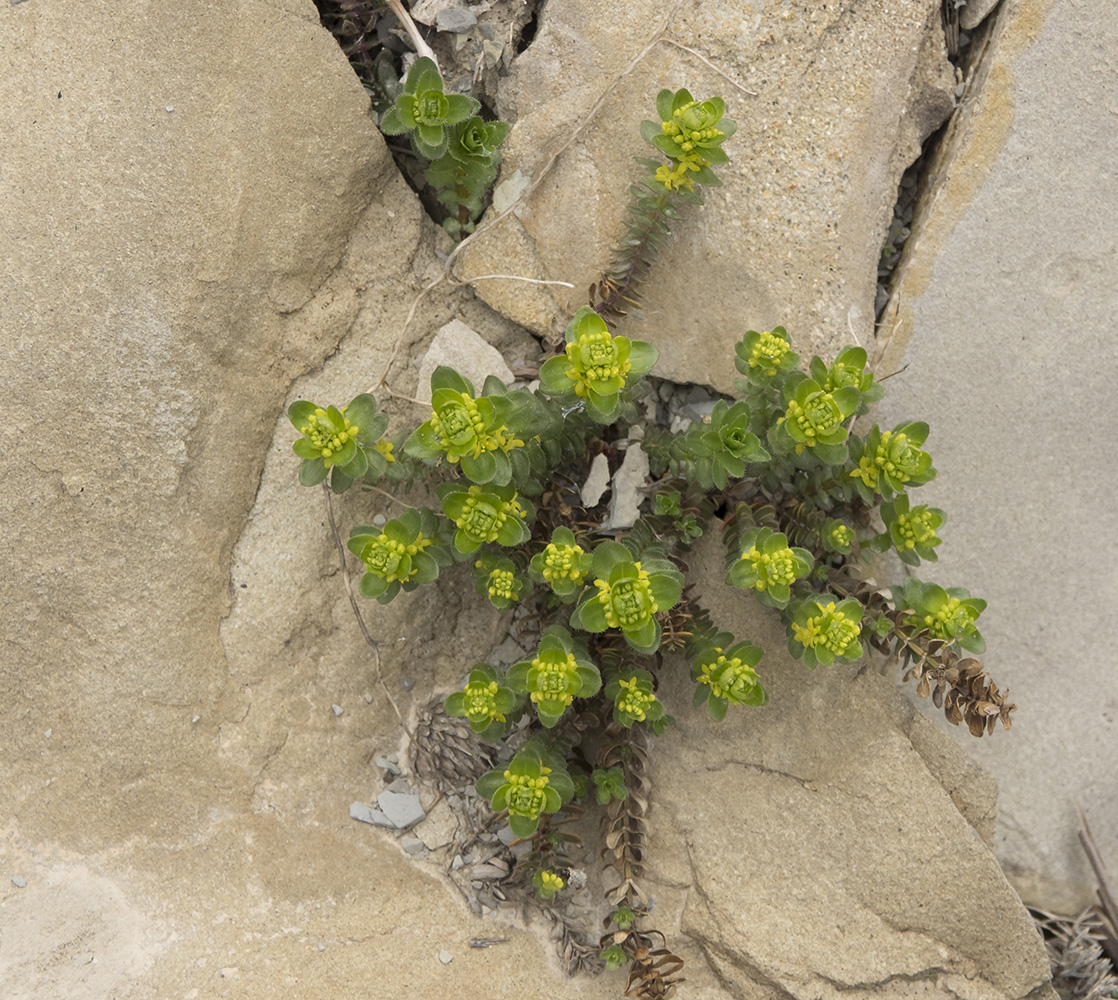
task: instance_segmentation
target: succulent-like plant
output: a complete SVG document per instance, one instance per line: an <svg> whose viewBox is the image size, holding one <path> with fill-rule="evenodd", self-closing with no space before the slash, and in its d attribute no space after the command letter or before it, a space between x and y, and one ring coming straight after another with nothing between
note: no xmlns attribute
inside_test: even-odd
<svg viewBox="0 0 1118 1000"><path fill-rule="evenodd" d="M859 640L864 609L860 602L852 598L836 602L825 598L821 599L808 598L798 604L789 623L789 650L795 656L803 659L805 666L812 670L818 665L828 666L836 660L852 662L861 658L864 652Z"/></svg>
<svg viewBox="0 0 1118 1000"><path fill-rule="evenodd" d="M448 696L445 703L446 714L466 718L472 731L494 740L500 737L506 729L507 717L515 710L517 699L512 690L504 685L496 669L487 664L479 663L471 670L464 688Z"/></svg>
<svg viewBox="0 0 1118 1000"><path fill-rule="evenodd" d="M509 668L508 683L513 690L527 693L537 711L540 722L547 728L555 727L575 698L590 698L601 689L601 676L582 643L576 644L567 630L560 626L551 626L542 633L536 657L522 661Z"/></svg>
<svg viewBox="0 0 1118 1000"><path fill-rule="evenodd" d="M375 397L362 393L341 409L331 405L324 408L303 399L292 404L288 411L289 419L302 436L293 445L293 452L303 460L299 470L299 478L302 485L312 486L320 484L333 469L332 485L336 479L338 491L347 487L353 479L363 477L371 469L377 474L383 474L386 466L385 456L376 446L388 423L387 415L377 414Z"/></svg>
<svg viewBox="0 0 1118 1000"><path fill-rule="evenodd" d="M558 811L574 794L574 786L561 758L556 754L543 750L537 743L529 742L516 752L506 768L497 768L483 775L477 783L477 792L490 802L491 807L497 811L508 809L510 830L519 838L531 837L538 828L541 815Z"/></svg>
<svg viewBox="0 0 1118 1000"><path fill-rule="evenodd" d="M615 542L604 542L595 550L592 567L596 592L580 603L571 617L571 625L595 634L610 629L620 629L631 646L641 652L653 652L660 646L661 626L656 617L657 612L666 611L678 603L682 594L683 576L675 566L665 560L653 559L634 561L632 554L625 546Z"/></svg>
<svg viewBox="0 0 1118 1000"><path fill-rule="evenodd" d="M753 590L761 604L781 609L786 607L791 597L791 587L795 581L808 575L812 568L813 560L811 553L800 547L790 547L785 534L763 527L746 530L740 538L741 555L729 568L727 582L740 588Z"/></svg>
<svg viewBox="0 0 1118 1000"><path fill-rule="evenodd" d="M440 568L451 564L451 557L441 542L442 529L434 513L425 508L407 510L401 517L387 522L383 527L361 526L354 528L348 542L348 548L363 561L365 569L359 587L362 595L386 603L394 598L401 588L410 591L422 584L433 582L438 576Z"/></svg>
<svg viewBox="0 0 1118 1000"><path fill-rule="evenodd" d="M381 130L388 135L408 134L417 155L429 160L436 160L448 151L449 141L448 128L471 118L478 111L480 104L476 99L464 95L444 93L443 81L436 65L431 59L424 57L416 60L408 74L402 91L396 98L396 106L385 114L380 123Z"/></svg>
<svg viewBox="0 0 1118 1000"><path fill-rule="evenodd" d="M659 354L651 344L612 335L603 319L590 307L582 307L567 326L565 354L550 359L540 368L540 379L545 392L564 403L585 402L587 414L598 423L609 423L617 417L620 406L620 392L652 369Z"/></svg>

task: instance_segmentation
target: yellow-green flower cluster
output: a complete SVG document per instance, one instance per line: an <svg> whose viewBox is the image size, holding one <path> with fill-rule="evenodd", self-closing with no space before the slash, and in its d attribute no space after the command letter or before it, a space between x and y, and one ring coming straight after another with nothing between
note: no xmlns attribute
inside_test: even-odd
<svg viewBox="0 0 1118 1000"><path fill-rule="evenodd" d="M742 555L729 569L727 580L731 585L755 591L759 600L766 605L779 608L785 607L790 599L792 583L810 573L813 562L811 554L806 549L789 547L784 533L775 533L766 527L745 531L741 537Z"/></svg>
<svg viewBox="0 0 1118 1000"><path fill-rule="evenodd" d="M723 650L721 646L709 645L702 649L691 668L691 676L698 684L695 695L695 705L706 702L710 716L717 721L723 719L729 705L764 705L768 700L755 669L763 654L762 648L744 643L738 643Z"/></svg>
<svg viewBox="0 0 1118 1000"><path fill-rule="evenodd" d="M339 421L330 419L325 409L318 407L307 419L306 423L298 428L328 465L332 464L350 441L356 440L360 428L352 424L350 420L344 416L344 410L340 411L341 415L341 426L337 425Z"/></svg>
<svg viewBox="0 0 1118 1000"><path fill-rule="evenodd" d="M646 720L653 704L657 702L655 694L642 688L636 678L619 679L619 691L615 701L617 710L622 714L642 722Z"/></svg>
<svg viewBox="0 0 1118 1000"><path fill-rule="evenodd" d="M690 174L699 172L708 163L696 154L687 154L678 159L674 168L664 164L659 166L653 176L669 190L684 190L691 191L694 187L694 181Z"/></svg>
<svg viewBox="0 0 1118 1000"><path fill-rule="evenodd" d="M641 568L641 563L636 561L637 578L621 580L613 584L600 580L593 581L599 590L598 601L602 606L609 628L633 629L641 626L660 609L653 595L649 573Z"/></svg>
<svg viewBox="0 0 1118 1000"><path fill-rule="evenodd" d="M802 657L808 667L813 668L817 665L829 665L836 659L852 661L861 657L863 652L859 639L864 608L857 600L849 598L840 602L809 599L802 602L789 624L789 647L793 655Z"/></svg>
<svg viewBox="0 0 1118 1000"><path fill-rule="evenodd" d="M544 869L537 872L532 880L532 885L537 889L539 898L545 901L553 899L556 894L564 889L566 884L562 878L548 869Z"/></svg>
<svg viewBox="0 0 1118 1000"><path fill-rule="evenodd" d="M516 699L510 688L501 684L497 671L487 664L479 663L471 670L465 688L446 697L445 707L448 715L466 718L474 732L483 733L495 727L499 732L490 735L500 735L508 714L514 709Z"/></svg>
<svg viewBox="0 0 1118 1000"><path fill-rule="evenodd" d="M795 369L799 362L799 355L792 351L787 332L783 326L778 326L769 331L748 330L740 342L735 343L735 366L740 373L746 376L747 382L738 381L739 388L748 391L750 385L756 386L769 385L771 381Z"/></svg>
<svg viewBox="0 0 1118 1000"><path fill-rule="evenodd" d="M518 600L518 589L516 585L515 571L504 569L494 569L489 574L487 590L490 600L501 600L510 602Z"/></svg>
<svg viewBox="0 0 1118 1000"><path fill-rule="evenodd" d="M890 431L881 431L876 425L862 442L853 439L851 453L856 467L848 474L859 482L859 489L864 499L871 500L873 493L888 497L904 491L907 485L917 485L930 481L936 474L930 455L920 447L927 438L928 426L924 423L915 422L899 425Z"/></svg>

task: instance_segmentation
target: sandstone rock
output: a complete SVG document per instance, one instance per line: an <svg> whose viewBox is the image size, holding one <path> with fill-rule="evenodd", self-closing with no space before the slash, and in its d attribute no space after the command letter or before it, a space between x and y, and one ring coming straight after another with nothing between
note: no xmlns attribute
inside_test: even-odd
<svg viewBox="0 0 1118 1000"><path fill-rule="evenodd" d="M938 997L1052 997L1047 963L1035 928L981 837L952 803L943 777L968 765L962 752L928 726L912 741L913 709L896 690L893 678L861 665L806 669L786 653L786 637L777 617L720 581L722 559L715 541L705 536L690 562L698 571L701 598L720 625L766 649L758 669L772 700L763 709L732 709L722 724L687 710L693 686L682 663L660 692L679 722L651 748L655 801L649 850L660 926L679 926L724 981L735 981L735 995L813 997L933 996ZM993 789L987 784L981 813L992 809Z"/></svg>
<svg viewBox="0 0 1118 1000"><path fill-rule="evenodd" d="M979 741L957 734L1000 786L997 852L1012 881L1027 900L1055 912L1075 913L1094 902L1095 879L1077 841L1077 802L1083 806L1112 873L1118 860L1118 801L1098 775L1118 773L1118 682L1106 641L1117 593L1113 569L1118 536L1112 505L1114 466L1097 458L1118 436L1118 411L1111 388L1115 354L1112 332L1118 282L1113 165L1118 159L1115 129L1118 31L1112 12L1059 2L1043 7L1013 1L1001 14L980 74L952 125L926 210L918 214L900 284L883 318L880 372L907 371L893 380L878 417L884 426L918 415L932 426L928 444L940 477L920 490L920 501L947 511L939 562L920 577L967 588L990 603L982 621L988 671L1020 707L1011 733ZM1059 362L1048 352L1059 343Z"/></svg>
<svg viewBox="0 0 1118 1000"><path fill-rule="evenodd" d="M464 377L471 381L479 392L486 378L492 375L506 384L513 382L515 378L501 354L477 333L457 318L441 328L420 363L417 398L424 403L431 403L430 379L435 369L442 365L451 367Z"/></svg>
<svg viewBox="0 0 1118 1000"><path fill-rule="evenodd" d="M1001 0L968 0L959 12L959 22L961 27L967 30L972 30L977 27L998 4Z"/></svg>
<svg viewBox="0 0 1118 1000"><path fill-rule="evenodd" d="M852 335L865 340L873 329L876 263L903 170L919 153L919 143L951 109L955 80L944 50L938 0L893 5L841 3L768 6L746 16L735 2L686 5L671 26L670 37L698 47L731 82L671 45L660 44L628 75L521 208L476 240L461 267L462 274L505 273L570 281L574 289L486 281L478 293L500 311L537 332L556 338L609 262L612 244L624 233L625 186L641 176L632 158L651 154L637 133L640 120L653 117L656 92L686 85L695 95L722 94L739 129L726 146L732 162L719 171L725 186L709 191L706 208L692 213L659 261L638 308L621 323L624 334L654 342L661 352L657 375L681 382L708 382L724 392L732 389L731 347L749 329L786 325L798 350L831 354ZM538 36L503 81L499 113L516 123L506 144L501 176L534 176L579 127L601 93L666 16L663 6L650 0L617 5L603 18L600 5L586 0L552 0L541 10Z"/></svg>

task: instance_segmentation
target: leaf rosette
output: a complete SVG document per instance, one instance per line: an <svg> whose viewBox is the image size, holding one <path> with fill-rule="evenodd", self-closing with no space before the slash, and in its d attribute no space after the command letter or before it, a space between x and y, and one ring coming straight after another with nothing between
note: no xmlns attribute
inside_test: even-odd
<svg viewBox="0 0 1118 1000"><path fill-rule="evenodd" d="M461 554L473 554L482 544L493 543L507 547L518 545L529 539L529 531L526 522L534 516L534 509L531 503L521 498L512 486L466 486L456 483L440 485L435 489L442 502L443 513L455 524L454 546Z"/></svg>
<svg viewBox="0 0 1118 1000"><path fill-rule="evenodd" d="M590 307L582 307L567 326L565 354L548 359L540 368L541 386L546 393L562 402L584 401L588 415L598 423L608 423L616 419L620 408L620 392L652 368L659 354L651 344L611 335L604 320Z"/></svg>
<svg viewBox="0 0 1118 1000"><path fill-rule="evenodd" d="M790 653L801 659L810 670L819 665L828 666L836 660L852 662L861 658L863 651L859 638L864 607L853 597L837 602L824 600L808 599L798 605L788 625Z"/></svg>
<svg viewBox="0 0 1118 1000"><path fill-rule="evenodd" d="M902 588L892 588L894 603L911 611L905 619L905 624L928 629L933 638L955 642L963 649L978 654L985 652L985 642L974 623L986 607L987 601L972 597L965 588L945 588L909 577Z"/></svg>
<svg viewBox="0 0 1118 1000"><path fill-rule="evenodd" d="M694 700L696 706L706 703L709 716L716 721L723 720L730 705L760 706L767 703L768 698L755 669L763 655L762 648L745 643L738 643L724 650L720 646L708 645L694 661L691 670L691 678L697 682Z"/></svg>
<svg viewBox="0 0 1118 1000"><path fill-rule="evenodd" d="M529 741L513 756L506 769L497 768L486 773L477 782L477 793L490 801L491 808L497 811L507 809L509 813L509 826L513 834L522 839L530 837L537 831L541 814L557 812L574 794L574 785L566 769L562 758L556 753L543 751L536 743Z"/></svg>
<svg viewBox="0 0 1118 1000"><path fill-rule="evenodd" d="M443 81L435 63L426 56L415 61L408 74L402 93L397 96L395 106L385 114L380 124L381 130L388 135L408 134L417 154L428 160L434 160L446 153L449 143L448 128L468 119L478 111L480 104L476 99L458 94L445 94Z"/></svg>
<svg viewBox="0 0 1118 1000"><path fill-rule="evenodd" d="M774 533L770 528L752 528L742 533L740 540L741 556L729 568L726 581L736 587L753 590L761 604L779 609L785 608L791 597L791 584L809 575L814 561L812 555L805 548L789 547L785 533Z"/></svg>
<svg viewBox="0 0 1118 1000"><path fill-rule="evenodd" d="M630 668L611 675L603 689L606 697L614 701L613 720L627 729L637 722L653 724L664 718L665 708L654 693L654 680L652 674L647 670Z"/></svg>
<svg viewBox="0 0 1118 1000"><path fill-rule="evenodd" d="M523 393L505 393L474 398L473 386L451 368L441 366L431 375L432 411L430 418L415 430L405 443L405 452L423 460L442 456L450 463L459 463L464 475L477 484L508 485L513 475L513 463L509 455L516 449L523 448L526 443L509 430L509 423L522 424L527 407L522 401Z"/></svg>
<svg viewBox="0 0 1118 1000"><path fill-rule="evenodd" d="M479 663L471 670L464 688L449 695L444 706L448 715L466 718L472 731L489 740L499 739L506 729L507 717L516 707L516 696L510 688L501 683L501 678L496 669L487 664Z"/></svg>
<svg viewBox="0 0 1118 1000"><path fill-rule="evenodd" d="M548 728L554 727L575 698L590 698L599 691L602 683L600 673L587 654L585 648L576 644L569 633L560 626L552 626L542 633L536 657L517 663L508 669L508 683L513 690L527 693L535 706L541 723Z"/></svg>
<svg viewBox="0 0 1118 1000"><path fill-rule="evenodd" d="M538 583L546 583L561 600L567 601L572 600L582 586L591 569L593 560L591 555L582 549L571 530L562 526L554 530L550 541L543 551L532 557L529 567L529 576Z"/></svg>
<svg viewBox="0 0 1118 1000"><path fill-rule="evenodd" d="M652 653L659 647L661 627L655 616L659 611L666 611L677 604L682 596L683 576L675 566L666 560L654 559L634 561L631 553L624 545L612 541L602 543L594 552L592 568L596 593L583 600L572 615L570 624L585 631L599 633L611 628L620 629L631 646L642 653Z"/></svg>
<svg viewBox="0 0 1118 1000"><path fill-rule="evenodd" d="M354 528L347 543L348 549L361 559L366 569L358 586L361 595L384 603L391 601L402 588L408 591L437 579L440 569L451 564L451 558L440 539L440 525L435 513L423 507L406 511L400 518L389 521L381 528L362 526Z"/></svg>
<svg viewBox="0 0 1118 1000"><path fill-rule="evenodd" d="M856 388L848 386L831 391L825 390L819 383L797 371L786 376L783 388L783 400L787 409L778 430L786 433L792 439L797 455L809 448L821 460L828 463L840 464L846 461L847 451L844 444L849 434L844 422L856 412L862 397Z"/></svg>
<svg viewBox="0 0 1118 1000"><path fill-rule="evenodd" d="M388 425L388 416L376 413L376 400L371 394L360 394L344 407L340 409L332 405L324 408L310 401L300 400L292 404L288 412L289 419L302 436L293 445L293 451L302 461L299 471L300 482L307 486L318 485L331 473L331 487L338 492L348 487L354 479L362 477L371 471L376 476L383 475L387 464L384 456L377 448L378 440Z"/></svg>
<svg viewBox="0 0 1118 1000"><path fill-rule="evenodd" d="M850 458L854 466L849 475L862 499L871 504L875 502L875 494L887 498L905 491L907 487L921 485L937 477L930 454L921 449L929 433L928 425L923 422L900 423L890 431L882 431L875 425L863 441L855 436L850 443Z"/></svg>

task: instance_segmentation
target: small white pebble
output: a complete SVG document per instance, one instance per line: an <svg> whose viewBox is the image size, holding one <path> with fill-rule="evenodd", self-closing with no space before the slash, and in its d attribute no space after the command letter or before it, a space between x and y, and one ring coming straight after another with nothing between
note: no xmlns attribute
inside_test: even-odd
<svg viewBox="0 0 1118 1000"><path fill-rule="evenodd" d="M388 210L387 213L388 218L393 219L395 218L395 214L392 210Z"/></svg>
<svg viewBox="0 0 1118 1000"><path fill-rule="evenodd" d="M192 719L192 724L197 724L200 720L200 716L198 715L194 715Z"/></svg>
<svg viewBox="0 0 1118 1000"><path fill-rule="evenodd" d="M322 952L323 951L325 950L325 944L321 943L318 946L318 951Z"/></svg>
<svg viewBox="0 0 1118 1000"><path fill-rule="evenodd" d="M335 704L331 706L334 713L336 717L342 715L344 710L340 705Z"/></svg>
<svg viewBox="0 0 1118 1000"><path fill-rule="evenodd" d="M373 518L373 524L378 527L383 527L387 522L385 515L381 514L376 514Z"/></svg>
<svg viewBox="0 0 1118 1000"><path fill-rule="evenodd" d="M26 880L20 876L15 876L10 879L13 885L18 888L25 888L27 884Z"/></svg>
<svg viewBox="0 0 1118 1000"><path fill-rule="evenodd" d="M53 731L52 729L49 729L44 732L44 738L48 739L51 738Z"/></svg>
<svg viewBox="0 0 1118 1000"><path fill-rule="evenodd" d="M444 949L439 952L438 956L439 960L442 964L447 965L451 963L454 957L452 953Z"/></svg>
<svg viewBox="0 0 1118 1000"><path fill-rule="evenodd" d="M165 109L167 113L174 112L176 106L172 105L168 105Z"/></svg>

